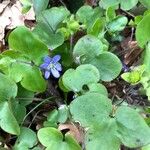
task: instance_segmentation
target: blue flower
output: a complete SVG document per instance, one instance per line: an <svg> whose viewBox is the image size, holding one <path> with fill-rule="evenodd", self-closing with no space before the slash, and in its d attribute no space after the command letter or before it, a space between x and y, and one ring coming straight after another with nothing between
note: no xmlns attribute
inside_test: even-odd
<svg viewBox="0 0 150 150"><path fill-rule="evenodd" d="M56 78L59 78L60 76L60 71L62 71L62 67L60 63L59 62L60 58L61 60L61 56L60 55L56 55L52 58L48 56L44 57L44 63L40 65L41 70L44 70L45 72L44 76L46 80L47 79L49 78L51 74Z"/></svg>

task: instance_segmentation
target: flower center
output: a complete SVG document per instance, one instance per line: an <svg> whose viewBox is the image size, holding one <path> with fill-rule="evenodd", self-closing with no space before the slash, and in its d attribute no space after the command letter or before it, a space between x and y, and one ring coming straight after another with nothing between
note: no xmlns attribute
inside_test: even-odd
<svg viewBox="0 0 150 150"><path fill-rule="evenodd" d="M47 68L49 70L56 67L55 66L53 63L52 63L50 63Z"/></svg>

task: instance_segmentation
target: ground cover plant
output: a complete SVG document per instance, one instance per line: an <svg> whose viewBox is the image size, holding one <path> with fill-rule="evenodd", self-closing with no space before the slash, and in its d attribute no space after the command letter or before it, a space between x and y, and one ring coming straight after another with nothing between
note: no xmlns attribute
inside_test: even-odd
<svg viewBox="0 0 150 150"><path fill-rule="evenodd" d="M35 19L26 21L25 25L17 24L14 28L10 28L10 24L3 29L5 32L2 42L0 57L0 149L5 150L91 150L150 150L150 10L150 0L89 0L86 1L82 0L21 0L19 1L13 1L10 6L19 2L21 5L21 13L24 17L32 8L35 15Z"/></svg>

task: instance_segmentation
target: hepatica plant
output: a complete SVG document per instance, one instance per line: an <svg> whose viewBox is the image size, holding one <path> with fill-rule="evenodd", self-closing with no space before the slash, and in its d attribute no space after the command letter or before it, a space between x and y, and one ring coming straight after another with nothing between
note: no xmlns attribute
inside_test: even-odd
<svg viewBox="0 0 150 150"><path fill-rule="evenodd" d="M33 5L36 16L36 25L32 30L24 26L20 26L10 32L8 39L9 48L0 54L0 130L0 144L0 148L4 149L5 141L2 132L9 133L11 138L8 140L15 139L10 143L15 143L9 148L15 150L43 150L41 149L51 150L120 150L122 145L129 148L138 148L144 150L150 145L150 128L145 120L148 120L143 109L141 110L137 109L126 102L120 102L119 98L116 104L111 98L110 91L104 86L116 80L121 80L120 75L123 64L115 51L116 43L121 41L124 37L122 35L127 26L130 28L128 16L131 13L127 12L138 4L145 6L145 10L150 8L150 2L143 0L129 0L128 2L123 0L100 0L95 7L79 4L79 9L76 8L68 10L65 6L53 7L49 0L41 1L22 1L24 13L28 11ZM139 46L145 49L145 55L144 62L138 67L121 75L123 79L132 84L142 83L148 97L150 97L149 86L150 76L149 78L150 62L149 55L150 47L149 43L150 39L149 29L150 23L150 15L148 10L141 18L140 22L132 21L132 28L136 29L135 35ZM66 126L69 124L73 126L69 131L61 128L62 125ZM118 8L120 13L115 13Z"/></svg>

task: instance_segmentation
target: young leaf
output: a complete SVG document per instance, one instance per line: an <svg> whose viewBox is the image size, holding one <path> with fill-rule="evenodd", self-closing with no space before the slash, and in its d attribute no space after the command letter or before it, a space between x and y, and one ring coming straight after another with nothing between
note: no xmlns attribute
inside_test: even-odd
<svg viewBox="0 0 150 150"><path fill-rule="evenodd" d="M48 150L59 150L57 149L62 150L81 150L81 149L77 142L69 135L62 135L62 133L58 130L54 128L48 127L47 128L43 128L38 131L38 136L39 140L42 144L43 145L48 148L45 149Z"/></svg>
<svg viewBox="0 0 150 150"><path fill-rule="evenodd" d="M17 28L13 31L11 33L9 37L9 45L11 49L18 51L22 53L28 58L32 61L37 65L40 65L42 62L42 58L47 55L48 55L48 48L39 40L34 36L28 28L24 27L19 27Z"/></svg>
<svg viewBox="0 0 150 150"><path fill-rule="evenodd" d="M146 145L150 143L150 128L146 123L142 117L133 109L126 106L122 106L118 108L116 114L116 118L118 129L119 137L124 145L129 147L132 148L140 147Z"/></svg>
<svg viewBox="0 0 150 150"><path fill-rule="evenodd" d="M74 120L80 122L83 127L87 127L92 126L99 124L102 124L108 117L109 119L109 114L111 113L112 109L111 101L106 96L96 93L91 93L89 92L84 95L77 97L70 105L70 111Z"/></svg>
<svg viewBox="0 0 150 150"><path fill-rule="evenodd" d="M6 132L11 133L9 134L19 135L20 133L20 129L18 124L13 114L8 102L1 102L0 105L0 127Z"/></svg>
<svg viewBox="0 0 150 150"><path fill-rule="evenodd" d="M87 85L91 83L97 83L99 81L100 77L99 72L96 67L93 67L95 66L88 64L84 64L86 65L80 65L80 66L75 69L77 70L71 69L67 70L64 74L62 78L63 85L70 91L78 92L84 90L82 89L84 85Z"/></svg>

